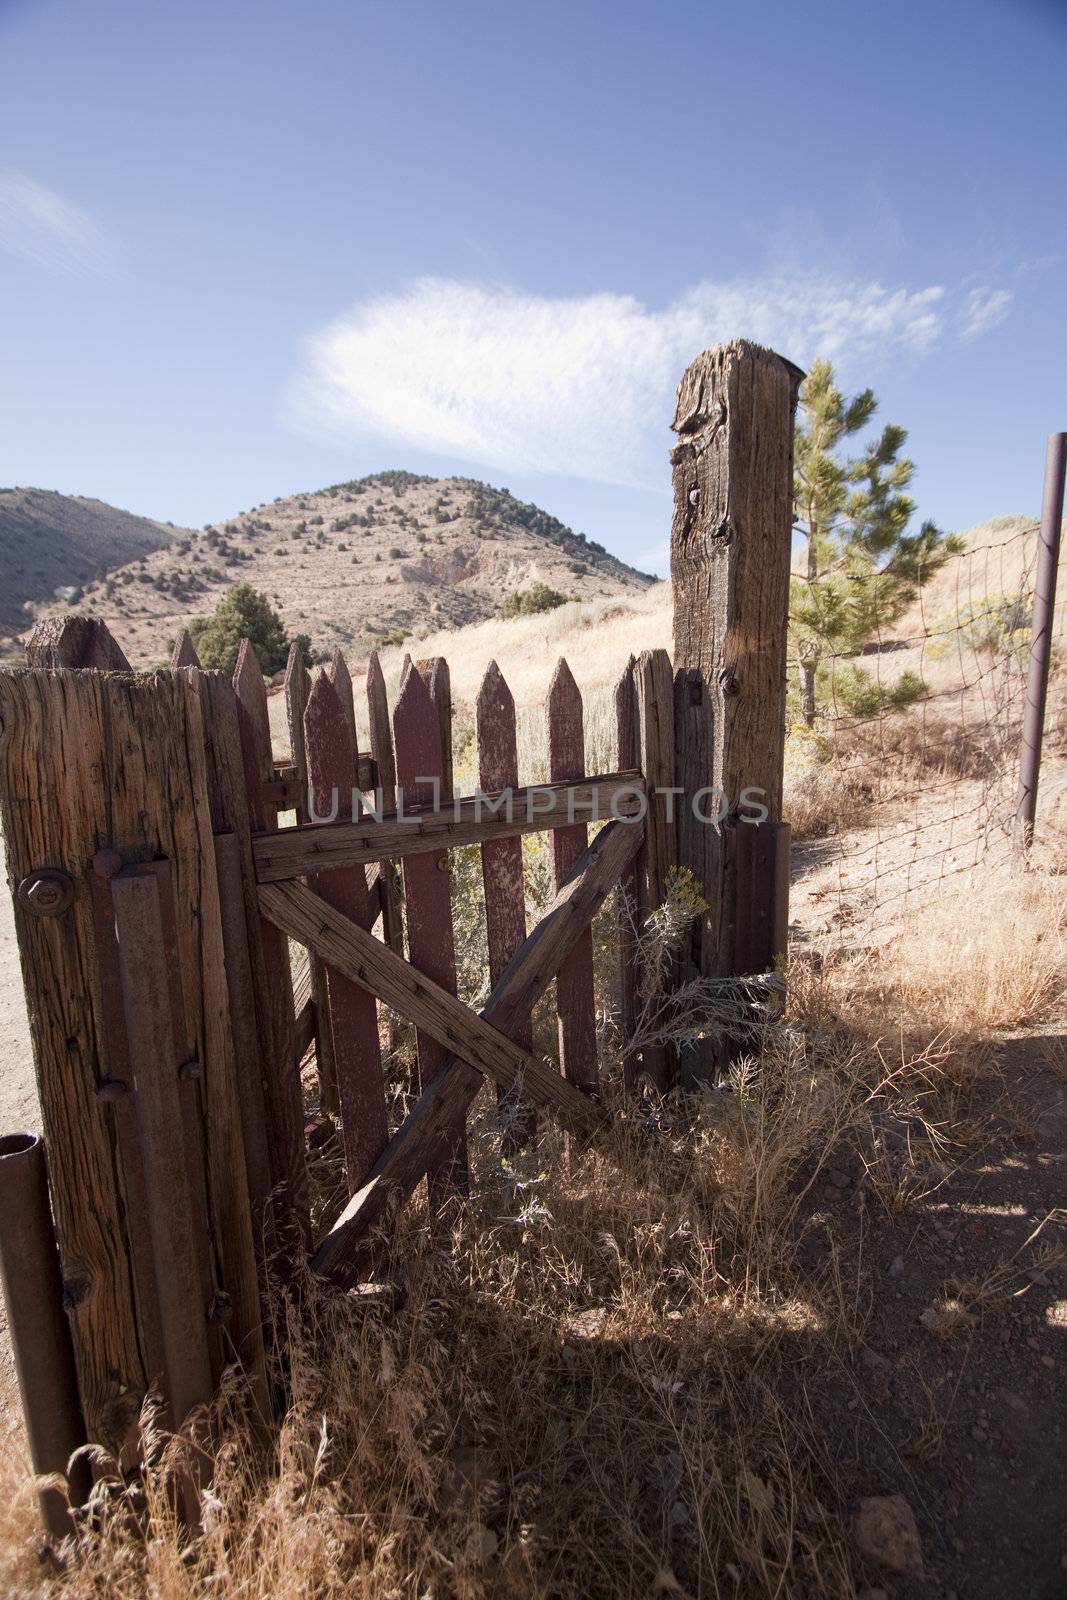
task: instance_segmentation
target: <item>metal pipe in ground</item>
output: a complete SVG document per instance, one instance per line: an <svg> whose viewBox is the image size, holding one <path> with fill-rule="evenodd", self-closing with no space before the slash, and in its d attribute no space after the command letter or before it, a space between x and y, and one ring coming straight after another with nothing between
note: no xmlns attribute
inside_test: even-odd
<svg viewBox="0 0 1067 1600"><path fill-rule="evenodd" d="M1024 858L1033 840L1048 682L1051 659L1056 590L1063 513L1065 470L1067 466L1067 432L1049 435L1036 569L1030 651L1015 818L1015 850L1017 858Z"/></svg>
<svg viewBox="0 0 1067 1600"><path fill-rule="evenodd" d="M37 1475L66 1474L69 1458L85 1441L70 1334L63 1306L59 1258L53 1230L43 1141L31 1132L0 1136L0 1270L32 1464ZM43 1521L49 1534L60 1540L73 1530L65 1496L52 1488L39 1493ZM72 1474L71 1501L79 1504L88 1488L88 1469Z"/></svg>

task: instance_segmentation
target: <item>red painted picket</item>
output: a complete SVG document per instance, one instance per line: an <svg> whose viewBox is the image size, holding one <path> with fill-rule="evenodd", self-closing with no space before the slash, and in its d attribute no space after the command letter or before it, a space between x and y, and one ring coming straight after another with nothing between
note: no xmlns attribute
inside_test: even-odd
<svg viewBox="0 0 1067 1600"><path fill-rule="evenodd" d="M490 840L481 846L490 982L494 987L527 935L521 838ZM476 733L479 789L488 795L519 786L515 702L496 661L490 661L476 699ZM532 1105L515 1114L514 1125L504 1137L507 1149L532 1144L536 1137L536 1111ZM525 1049L532 1049L532 1017L528 1012L510 1029L510 1037Z"/></svg>
<svg viewBox="0 0 1067 1600"><path fill-rule="evenodd" d="M359 1189L387 1141L388 1133L376 1003L372 995L331 968L327 968L327 993L349 1193ZM353 794L357 771L357 757L348 710L336 684L348 679L342 656L334 659L332 677L321 674L311 690L303 720L309 785L315 797L315 816L330 817L335 805L338 820L348 820L354 815ZM371 925L365 867L356 865L319 873L315 887L328 904L367 930Z"/></svg>
<svg viewBox="0 0 1067 1600"><path fill-rule="evenodd" d="M457 991L448 855L444 850L404 856L403 873L409 960L414 967L454 995ZM406 812L417 806L434 806L436 778L440 784L443 763L437 706L421 673L407 660L393 717L396 779ZM451 1192L465 1192L468 1186L465 1131L451 1146L437 1171L430 1175L431 1202L438 1207ZM421 1030L417 1030L418 1086L425 1089L448 1058L448 1050L436 1039Z"/></svg>
<svg viewBox="0 0 1067 1600"><path fill-rule="evenodd" d="M572 1083L588 1092L596 1091L599 1081L591 930L587 928L558 970L556 991L561 1071ZM583 710L581 694L565 660L561 659L551 681L547 706L547 734L550 782L571 781L585 777ZM587 828L584 822L555 830L552 837L554 881L557 891L587 846Z"/></svg>

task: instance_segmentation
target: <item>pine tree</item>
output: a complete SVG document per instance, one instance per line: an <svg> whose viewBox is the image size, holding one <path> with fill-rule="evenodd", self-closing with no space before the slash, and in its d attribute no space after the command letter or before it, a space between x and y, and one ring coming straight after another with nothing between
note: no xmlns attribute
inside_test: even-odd
<svg viewBox="0 0 1067 1600"><path fill-rule="evenodd" d="M203 667L233 673L242 638L249 639L261 669L268 677L285 667L290 644L281 619L271 606L266 595L257 591L249 583L232 586L210 616L197 618L190 623L189 632ZM307 635L296 636L305 660L309 661L310 641Z"/></svg>
<svg viewBox="0 0 1067 1600"><path fill-rule="evenodd" d="M830 685L831 660L846 660L833 670L833 698L855 716L908 706L925 693L917 675L906 672L891 686L876 685L853 661L865 645L899 620L915 598L920 586L963 546L956 536L947 536L928 520L914 534L907 533L916 506L906 491L915 471L913 462L900 454L908 437L904 429L891 423L855 457L843 456L840 446L868 426L878 405L870 388L847 400L835 385L833 368L829 361L815 360L801 389L795 448L795 526L807 541L802 571L793 570L790 601L791 637L800 672L802 717L813 727Z"/></svg>

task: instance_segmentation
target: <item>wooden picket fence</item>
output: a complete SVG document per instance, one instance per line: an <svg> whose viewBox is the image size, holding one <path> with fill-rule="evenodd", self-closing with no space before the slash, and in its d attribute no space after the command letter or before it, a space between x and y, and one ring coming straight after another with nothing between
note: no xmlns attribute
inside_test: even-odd
<svg viewBox="0 0 1067 1600"><path fill-rule="evenodd" d="M49 619L35 629L25 669L0 674L0 799L49 1163L51 1206L84 1436L128 1453L145 1393L158 1385L175 1426L213 1394L225 1365L237 1359L265 1397L264 1298L271 1275L298 1280L305 1266L343 1290L367 1282L388 1249L395 1214L425 1178L433 1213L471 1184L465 1134L470 1106L487 1080L521 1109L507 1124L513 1146L532 1145L546 1116L582 1145L601 1136L610 1112L600 1089L591 919L620 884L640 926L664 900L675 864L690 865L716 892L679 972L763 972L783 947L788 829L779 821L784 617L770 629L765 570L749 550L747 567L716 587L723 613L708 625L741 685L763 673L774 688L750 706L718 669L656 650L629 661L616 688L617 770L586 773L582 695L565 661L556 667L546 705L547 782L523 787L513 698L495 662L476 696L477 796L454 796L450 676L444 659L407 664L392 708L376 655L365 673L370 750L359 749L351 672L339 652L313 681L294 646L284 681L290 759L274 758L267 683L246 641L232 677L201 670L188 636L181 636L168 670L134 674L105 625L90 618ZM708 521L704 562L730 572L740 541L722 538L725 510L712 502L716 450L730 452L729 496L746 487L745 454L721 419L749 368L768 386L764 435L751 436L751 396L738 413L754 475L786 474L795 380L778 357L740 345L703 378L675 456L677 566L694 568L696 523ZM702 780L736 759L729 723L740 703L742 742L767 756L743 770L771 796L771 816L757 827L696 830L672 804L700 752ZM480 847L489 969L489 997L478 1011L458 998L449 850ZM626 1086L673 1087L681 1065L669 1047L631 1048L644 980L630 913L619 918L619 965ZM348 1199L313 1232L308 1180L309 1146L324 1134L339 1135ZM390 1024L381 1007L415 1027L417 1070L412 1107L394 1127L382 1053ZM553 899L534 926L527 925L522 836L550 832ZM554 983L559 1069L533 1050L532 1008ZM789 554L780 493L763 520L776 574ZM742 626L747 583L758 587L762 632ZM762 537L754 493L744 510L750 539ZM23 1385L27 1412L58 1402ZM692 470L710 487L696 518ZM307 952L293 970L290 940Z"/></svg>
<svg viewBox="0 0 1067 1600"><path fill-rule="evenodd" d="M130 1421L153 1374L164 1372L176 1417L208 1398L227 1358L261 1365L259 1294L269 1262L279 1271L308 1251L314 1271L344 1287L366 1278L386 1240L391 1216L425 1176L434 1209L469 1188L465 1119L486 1078L521 1101L524 1143L536 1140L539 1110L584 1142L602 1126L591 918L625 877L646 915L664 894L673 848L654 772L672 772L673 673L663 650L628 664L617 690L620 770L585 774L582 696L564 660L554 673L546 707L547 783L522 787L513 696L494 662L476 701L477 795L453 798L451 701L446 661L408 662L391 712L377 655L365 675L371 751L359 751L350 670L339 651L313 682L294 646L283 686L292 758L275 761L268 717L268 686L246 640L232 678L201 671L185 635L167 672L128 674L103 623L43 624L30 649L36 667L0 679L7 770L5 828L25 916L19 920L45 1123L52 1151L52 1186L81 1385L94 1435L111 1439ZM467 843L481 846L491 993L480 1013L458 1000L448 851ZM337 1118L349 1200L322 1238L311 1236L305 1128L316 1113ZM416 1099L399 1126L390 1128L379 1003L416 1028ZM551 830L554 901L528 931L521 840L526 832ZM532 1008L554 979L561 1070L532 1052ZM75 891L61 915L34 916L32 880L41 873ZM626 1017L642 978L631 958L623 968ZM661 1090L672 1082L665 1051L644 1064ZM319 1105L309 1102L300 1069L314 1051ZM106 670L55 670L90 649ZM291 971L289 940L305 947L308 960Z"/></svg>

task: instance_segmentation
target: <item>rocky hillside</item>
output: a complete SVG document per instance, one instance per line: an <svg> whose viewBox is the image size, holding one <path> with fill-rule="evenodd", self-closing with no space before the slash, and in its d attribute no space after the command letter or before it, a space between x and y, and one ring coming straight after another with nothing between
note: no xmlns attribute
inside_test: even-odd
<svg viewBox="0 0 1067 1600"><path fill-rule="evenodd" d="M0 489L0 623L0 641L24 630L31 619L28 608L47 609L61 593L77 592L94 578L159 548L180 533L173 527L114 508L99 501L33 488Z"/></svg>
<svg viewBox="0 0 1067 1600"><path fill-rule="evenodd" d="M104 618L135 666L162 661L177 630L194 616L212 611L229 584L247 581L268 594L290 633L310 634L316 653L340 646L357 658L382 645L495 616L509 596L540 581L570 598L597 599L642 590L653 581L535 506L469 478L431 479L398 470L261 505L198 533L178 533L166 548L144 554L85 589L76 606ZM63 610L52 601L40 610Z"/></svg>

